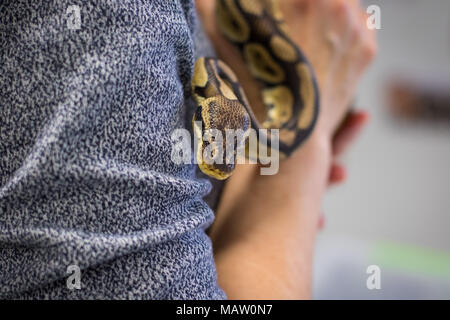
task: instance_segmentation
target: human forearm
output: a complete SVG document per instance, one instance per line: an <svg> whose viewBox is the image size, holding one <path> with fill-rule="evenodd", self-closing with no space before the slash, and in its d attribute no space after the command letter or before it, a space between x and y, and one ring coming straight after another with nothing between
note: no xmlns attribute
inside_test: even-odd
<svg viewBox="0 0 450 320"><path fill-rule="evenodd" d="M221 202L226 204L232 201L233 205L221 205L218 210L217 219L211 231L219 277L219 283L230 298L283 298L292 299L309 297L311 276L312 254L320 209L320 200L326 186L330 157L330 148L326 139L317 131L293 157L280 163L280 170L276 176L261 176L256 168L242 166L235 179L230 179ZM245 181L237 181L240 177L246 175ZM244 174L245 169L252 171ZM245 187L238 188L245 183Z"/></svg>

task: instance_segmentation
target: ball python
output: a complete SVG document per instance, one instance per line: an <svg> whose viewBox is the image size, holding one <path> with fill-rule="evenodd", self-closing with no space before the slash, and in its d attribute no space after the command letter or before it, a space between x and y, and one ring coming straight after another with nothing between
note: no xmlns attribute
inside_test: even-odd
<svg viewBox="0 0 450 320"><path fill-rule="evenodd" d="M223 153L223 157L219 163L204 161L205 149L215 143L219 143L214 135L205 134L212 129L219 130L224 138L226 129L240 129L246 133L251 129L268 129L266 139L270 149L270 129L279 129L279 150L268 149L272 152L278 152L280 158L289 157L307 138L313 130L319 111L319 91L313 69L304 54L289 36L277 0L216 0L216 21L221 32L241 53L252 76L261 83L261 95L266 109L265 120L261 123L254 115L238 79L229 66L219 59L210 57L201 57L195 62L192 80L192 94L197 106L193 119L194 134L197 140L196 158L201 171L214 178L221 180L228 178L234 171L235 161L227 161L230 154ZM236 146L232 154L234 160L238 151ZM222 142L225 150L225 138Z"/></svg>

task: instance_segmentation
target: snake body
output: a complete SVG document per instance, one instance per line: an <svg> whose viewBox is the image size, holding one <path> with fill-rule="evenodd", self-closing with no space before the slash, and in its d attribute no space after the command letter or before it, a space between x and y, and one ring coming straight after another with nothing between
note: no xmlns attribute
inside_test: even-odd
<svg viewBox="0 0 450 320"><path fill-rule="evenodd" d="M204 133L210 129L217 129L225 135L225 129L241 129L244 133L251 129L279 129L279 150L272 150L278 152L281 157L288 157L307 139L314 127L317 118L319 106L319 93L314 73L310 64L302 52L289 36L276 0L216 0L216 21L223 35L239 49L253 77L261 83L261 95L266 108L266 118L261 124L254 115L243 90L235 74L223 61L215 58L200 58L195 62L192 84L192 92L198 106L193 119L194 130L198 140L197 159L200 169L208 175L217 179L225 179L231 175L235 167L234 163L227 163L224 153L222 164L206 163L203 158L205 149L214 142L214 136L204 140ZM233 157L237 155L238 150L234 150ZM270 137L266 138L270 148Z"/></svg>

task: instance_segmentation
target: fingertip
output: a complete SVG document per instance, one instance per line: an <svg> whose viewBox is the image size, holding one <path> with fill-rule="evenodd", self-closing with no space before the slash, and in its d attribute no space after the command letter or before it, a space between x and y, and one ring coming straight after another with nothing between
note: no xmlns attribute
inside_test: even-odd
<svg viewBox="0 0 450 320"><path fill-rule="evenodd" d="M356 114L360 121L363 121L361 122L366 123L370 121L371 116L369 111L365 110L358 110Z"/></svg>
<svg viewBox="0 0 450 320"><path fill-rule="evenodd" d="M336 164L333 164L330 171L330 177L329 179L331 183L341 183L346 180L346 176L347 176L346 170L344 166Z"/></svg>
<svg viewBox="0 0 450 320"><path fill-rule="evenodd" d="M340 165L335 165L335 169L336 175L340 182L345 180L347 175L346 168L344 166Z"/></svg>
<svg viewBox="0 0 450 320"><path fill-rule="evenodd" d="M370 120L370 114L368 111L364 110L353 111L347 124L350 127L361 127L367 124Z"/></svg>

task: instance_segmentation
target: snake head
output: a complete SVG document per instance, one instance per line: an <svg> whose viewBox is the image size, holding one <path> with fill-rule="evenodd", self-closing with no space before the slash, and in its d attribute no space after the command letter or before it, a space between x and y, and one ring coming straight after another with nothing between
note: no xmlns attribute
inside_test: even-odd
<svg viewBox="0 0 450 320"><path fill-rule="evenodd" d="M193 122L194 130L197 140L197 161L202 172L217 179L222 180L228 178L233 172L237 162L240 157L245 158L245 148L251 126L250 117L243 105L237 100L231 100L221 95L217 95L206 99L199 105L194 115Z"/></svg>

